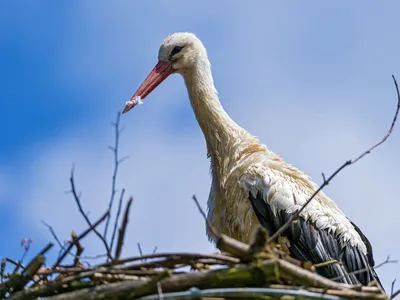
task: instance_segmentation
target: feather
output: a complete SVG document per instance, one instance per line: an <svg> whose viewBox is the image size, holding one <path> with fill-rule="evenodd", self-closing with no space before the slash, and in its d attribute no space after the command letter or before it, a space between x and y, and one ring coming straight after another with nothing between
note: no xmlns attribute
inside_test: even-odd
<svg viewBox="0 0 400 300"><path fill-rule="evenodd" d="M322 229L309 219L300 216L282 235L286 237L290 243L289 249L294 257L304 262L308 261L315 264L336 260L343 264L334 263L316 269L319 274L328 278L337 278L337 281L350 284L359 284L368 285L369 282L375 279L380 283L378 278L372 268L371 259L372 251L365 255L358 247L342 243L338 234L327 228ZM249 199L260 224L268 230L270 235L274 234L295 212L288 213L284 210L279 210L276 216L274 214L270 204L265 202L261 192L259 192L255 197L249 192ZM366 272L355 273L357 271L366 269ZM367 241L367 248L372 249ZM368 241L362 233L363 240ZM354 227L359 231L358 227Z"/></svg>

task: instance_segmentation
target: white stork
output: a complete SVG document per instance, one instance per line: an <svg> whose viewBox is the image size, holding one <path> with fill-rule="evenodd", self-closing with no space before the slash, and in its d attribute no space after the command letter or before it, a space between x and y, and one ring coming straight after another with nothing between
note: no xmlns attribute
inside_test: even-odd
<svg viewBox="0 0 400 300"><path fill-rule="evenodd" d="M195 115L205 137L209 157L211 161L212 183L208 203L208 217L217 231L244 242L249 242L252 231L261 223L272 235L299 209L318 187L308 176L284 161L264 145L256 138L232 120L225 111L219 100L206 50L201 41L193 33L175 33L165 38L159 50L157 64L127 104L123 112L124 114L140 102L171 74L178 73L183 76ZM337 259L343 264L333 264L317 269L318 273L329 278L339 277L339 281L351 284L368 284L373 280L380 281L373 268L374 263L371 245L368 240L356 225L350 221L332 200L322 190L302 212L298 222L294 222L283 234L288 242L288 247L292 256L302 261L309 261L316 264ZM210 240L215 239L207 228L207 234ZM355 272L366 268L364 272Z"/></svg>

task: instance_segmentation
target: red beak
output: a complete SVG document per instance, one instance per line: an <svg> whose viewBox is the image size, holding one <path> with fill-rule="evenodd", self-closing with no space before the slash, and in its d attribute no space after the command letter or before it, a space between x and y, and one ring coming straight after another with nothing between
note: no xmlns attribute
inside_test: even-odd
<svg viewBox="0 0 400 300"><path fill-rule="evenodd" d="M135 107L138 102L135 97L140 97L140 99L144 99L148 95L163 81L170 75L176 71L172 67L170 63L161 61L159 61L135 93L130 100L126 105L122 113L126 113L127 112L134 107Z"/></svg>

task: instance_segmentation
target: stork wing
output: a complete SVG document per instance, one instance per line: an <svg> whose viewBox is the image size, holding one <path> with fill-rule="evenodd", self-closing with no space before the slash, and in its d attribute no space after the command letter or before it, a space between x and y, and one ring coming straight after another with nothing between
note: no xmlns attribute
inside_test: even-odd
<svg viewBox="0 0 400 300"><path fill-rule="evenodd" d="M317 272L322 276L346 283L351 284L361 284L366 285L373 280L380 282L373 268L372 249L367 239L355 225L355 230L359 233L367 248L370 253L365 254L356 247L347 243L343 243L338 235L327 228L323 229L319 229L311 220L307 220L303 217L299 217L297 221L292 223L291 225L283 234L290 242L289 250L294 257L304 262L308 261L315 264L336 260L340 262L317 268ZM261 191L254 197L254 193L249 192L249 199L257 217L262 226L268 230L270 235L274 234L282 225L286 223L295 212L289 213L284 210L277 210L275 215L271 206L264 201Z"/></svg>

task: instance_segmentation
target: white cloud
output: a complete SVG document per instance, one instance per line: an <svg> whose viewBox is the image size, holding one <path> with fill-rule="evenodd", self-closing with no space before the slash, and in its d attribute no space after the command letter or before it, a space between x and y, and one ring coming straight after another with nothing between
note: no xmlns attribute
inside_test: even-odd
<svg viewBox="0 0 400 300"><path fill-rule="evenodd" d="M320 171L328 174L342 163L370 145L384 133L392 115L393 88L390 84L390 61L379 67L379 73L360 71L359 66L386 52L377 46L369 51L363 49L363 60L352 61L353 53L358 53L368 37L361 35L349 53L343 52L343 58L332 62L326 56L314 54L319 63L314 65L308 55L311 72L301 61L312 47L302 43L303 52L297 52L299 39L291 36L307 36L312 41L314 27L324 23L313 18L305 19L296 14L293 23L288 15L294 17L294 12L281 8L277 10L253 7L260 17L249 17L241 12L245 7L226 9L227 17L222 17L221 10L215 11L203 7L199 18L199 5L192 9L182 8L166 11L160 6L153 13L159 17L159 24L169 24L171 29L183 27L200 31L206 41L214 67L214 72L224 105L233 118L290 162L307 172L320 182ZM182 80L175 77L167 80L142 106L123 116L122 123L127 125L121 144L122 155L129 154L133 157L121 166L119 187L127 187L128 193L135 196L127 245L128 252L135 251L137 240L150 250L155 243L163 250L212 251L212 246L206 242L203 221L190 197L195 192L205 208L210 180L204 142L200 130L176 130L170 117L183 110L185 114L191 114ZM72 163L76 165L76 182L86 208L91 210L91 215L100 215L106 206L109 196L112 158L106 146L112 143L112 129L107 125L113 114L100 112L94 124L79 124L60 135L60 139L43 142L37 146L30 168L30 175L21 205L28 210L19 209L43 236L48 233L38 220L44 219L55 227L65 237L71 229L79 230L85 226L70 196L63 193L69 188L68 178ZM396 200L400 187L394 183L399 165L395 151L400 142L397 130L389 142L357 164L348 168L334 180L327 190L345 212L358 224L371 240L377 262L384 260L387 254L397 255L400 251L399 245L393 238L400 229L395 214L398 209ZM122 73L121 81L117 84L124 92L108 87L113 99L101 99L97 104L110 110L123 104L154 64L158 46L163 37L165 29L154 26L148 26L145 32L124 28L126 20L132 17L127 9L93 11L91 6L80 18L89 24L104 24L103 16L114 26L104 28L110 31L111 42L98 35L93 39L93 49L82 55L89 56L102 46L111 48L77 69L77 54L72 52L66 62L71 82L78 82L83 85L105 85L112 77ZM378 271L387 287L395 276L395 266L387 266ZM104 72L97 65L99 60L117 53L121 55L101 67L115 74ZM214 24L217 32L224 32L222 37L202 29L206 24L201 19ZM155 21L137 15L130 25ZM192 116L180 126L193 126L196 119ZM367 83L381 77L385 78L375 86ZM329 37L341 44L340 34ZM343 35L346 31L345 26L336 28ZM125 52L120 48L131 49L132 55ZM99 35L98 28L92 27L92 31ZM128 72L134 73L135 84ZM118 36L113 36L112 32L120 32ZM129 33L138 34L130 38ZM327 73L328 81L322 74Z"/></svg>

